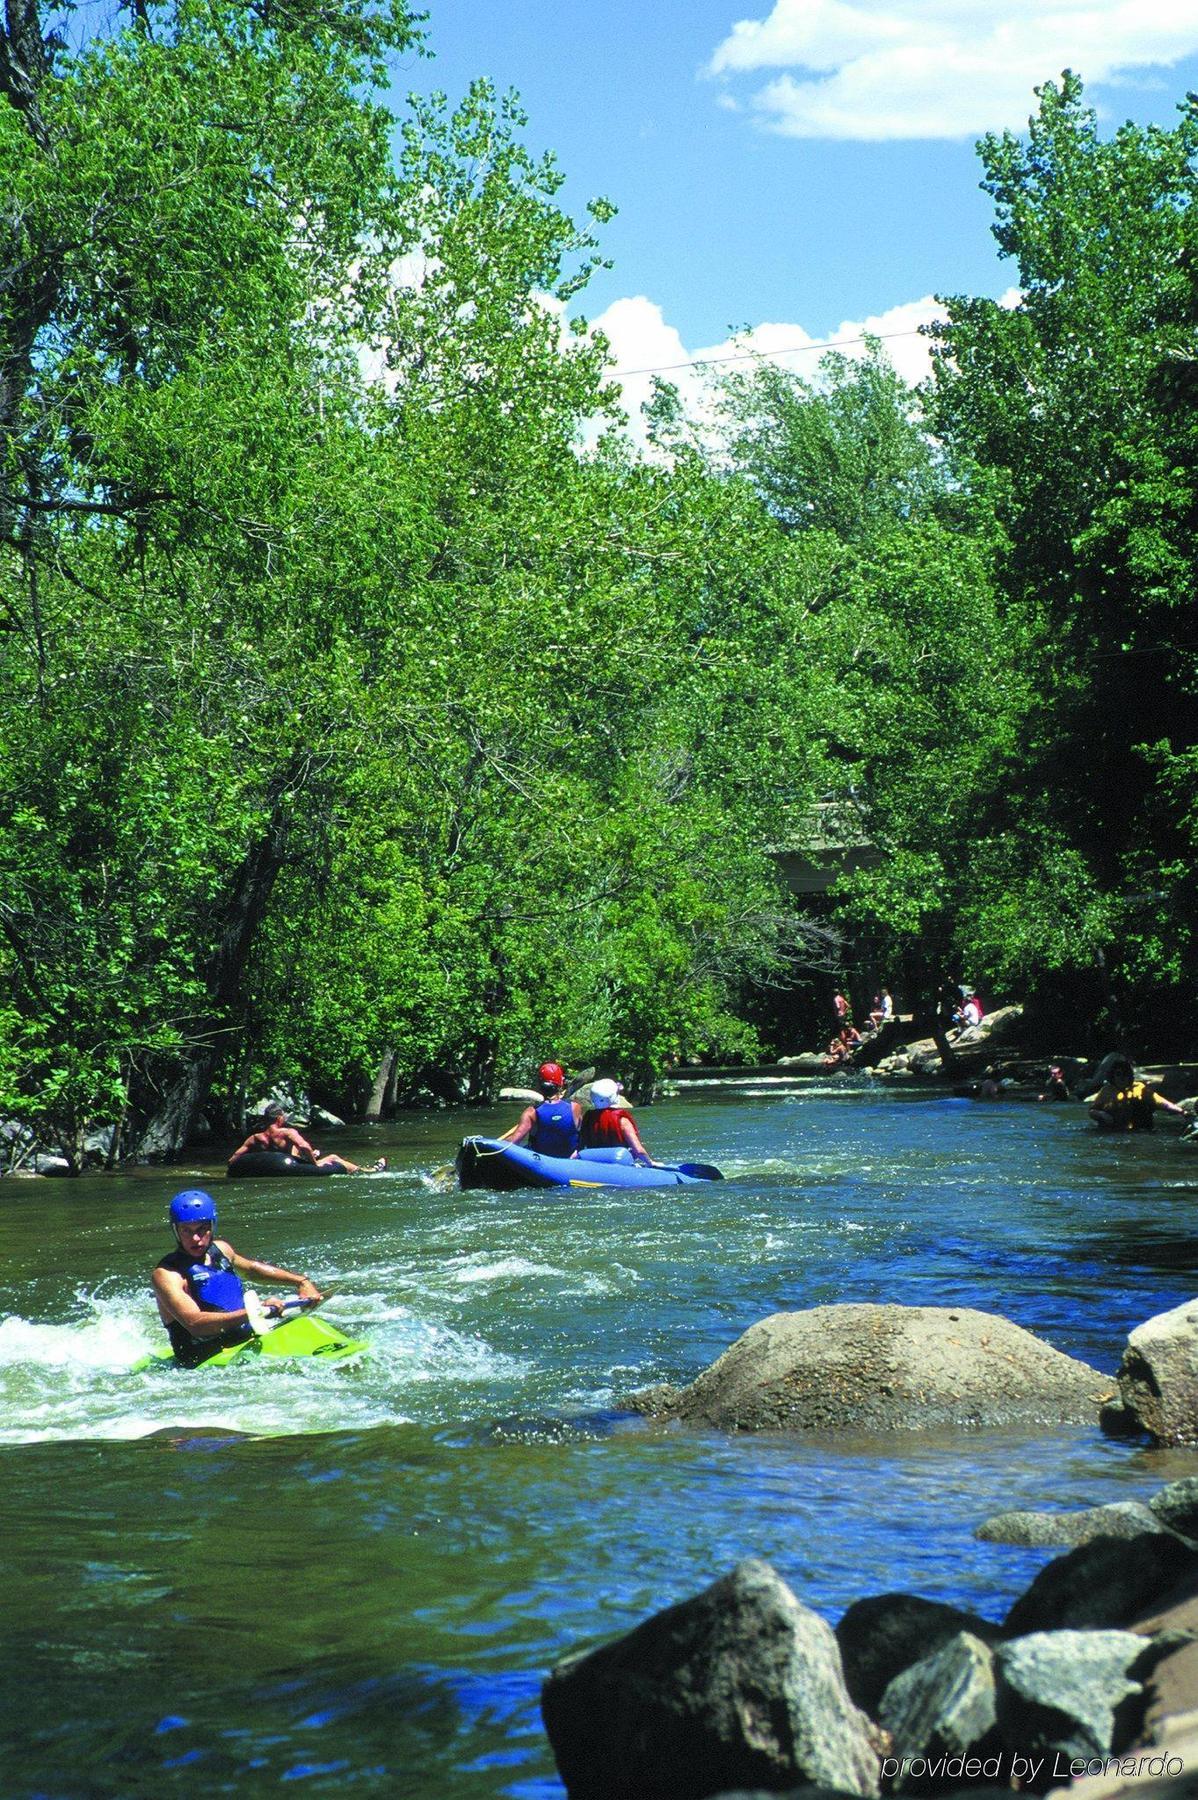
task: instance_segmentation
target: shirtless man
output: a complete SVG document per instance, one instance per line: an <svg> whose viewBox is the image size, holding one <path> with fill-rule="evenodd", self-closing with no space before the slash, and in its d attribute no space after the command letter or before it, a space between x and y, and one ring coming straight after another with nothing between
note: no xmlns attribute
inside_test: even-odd
<svg viewBox="0 0 1198 1800"><path fill-rule="evenodd" d="M287 1124L287 1112L279 1102L272 1102L265 1110L263 1127L249 1136L229 1157L230 1167L242 1156L253 1153L274 1151L334 1173L361 1173L361 1166L335 1155L324 1155L307 1141L299 1131ZM367 1172L376 1173L386 1169L386 1158L380 1158Z"/></svg>

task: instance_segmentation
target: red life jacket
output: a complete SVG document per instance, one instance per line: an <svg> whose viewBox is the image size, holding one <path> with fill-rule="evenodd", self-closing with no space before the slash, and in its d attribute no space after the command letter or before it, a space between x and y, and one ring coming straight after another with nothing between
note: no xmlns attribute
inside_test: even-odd
<svg viewBox="0 0 1198 1800"><path fill-rule="evenodd" d="M580 1131L580 1146L584 1148L617 1147L626 1144L621 1127L626 1113L624 1108L613 1106L598 1110L591 1110L584 1114Z"/></svg>

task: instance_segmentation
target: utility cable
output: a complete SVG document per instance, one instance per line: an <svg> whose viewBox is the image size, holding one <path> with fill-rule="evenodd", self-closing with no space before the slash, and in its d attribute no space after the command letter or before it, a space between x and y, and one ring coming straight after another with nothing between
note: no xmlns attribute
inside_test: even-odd
<svg viewBox="0 0 1198 1800"><path fill-rule="evenodd" d="M754 349L709 357L698 357L670 365L661 365L633 368L616 368L610 372L615 377L627 377L650 373L654 374L701 368L741 360L754 360L813 351L832 350L859 345L872 341L886 341L924 335L924 328L911 328L883 333L870 333L851 338L817 341L795 346L766 349Z"/></svg>

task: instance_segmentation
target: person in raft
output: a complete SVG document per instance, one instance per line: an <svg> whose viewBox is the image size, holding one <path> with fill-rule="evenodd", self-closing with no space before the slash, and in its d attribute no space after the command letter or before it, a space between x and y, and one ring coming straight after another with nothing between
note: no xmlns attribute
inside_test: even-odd
<svg viewBox="0 0 1198 1800"><path fill-rule="evenodd" d="M230 1168L241 1157L252 1153L277 1152L332 1172L349 1174L362 1172L362 1167L336 1155L324 1155L307 1141L300 1132L287 1124L288 1115L281 1103L273 1102L265 1109L262 1128L250 1135L229 1157ZM375 1173L386 1170L386 1158L380 1158L366 1172Z"/></svg>
<svg viewBox="0 0 1198 1800"><path fill-rule="evenodd" d="M324 1296L307 1276L241 1256L226 1240L216 1238L217 1208L211 1196L202 1190L185 1190L175 1195L169 1204L169 1219L177 1247L160 1261L151 1276L159 1314L168 1332L177 1363L188 1368L197 1367L222 1348L253 1336L240 1274L291 1285L299 1299L317 1303ZM280 1314L286 1302L279 1298L266 1301L263 1310L268 1314Z"/></svg>
<svg viewBox="0 0 1198 1800"><path fill-rule="evenodd" d="M641 1140L629 1106L625 1103L621 1104L619 1083L607 1077L592 1082L590 1089L591 1109L583 1115L580 1132L580 1148L585 1149L627 1146L637 1163L647 1165L653 1162Z"/></svg>
<svg viewBox="0 0 1198 1800"><path fill-rule="evenodd" d="M565 1096L566 1078L562 1067L554 1062L545 1062L538 1069L538 1084L545 1098L538 1104L527 1107L514 1127L502 1135L504 1140L517 1144L527 1141L530 1149L544 1155L565 1158L575 1157L578 1149L583 1110L580 1103Z"/></svg>
<svg viewBox="0 0 1198 1800"><path fill-rule="evenodd" d="M1136 1078L1132 1062L1125 1056L1116 1054L1106 1058L1103 1066L1104 1078L1099 1089L1085 1100L1090 1109L1090 1116L1101 1129L1120 1131L1152 1130L1154 1121L1154 1107L1159 1106L1170 1112L1185 1116L1185 1109L1168 1100L1145 1082Z"/></svg>

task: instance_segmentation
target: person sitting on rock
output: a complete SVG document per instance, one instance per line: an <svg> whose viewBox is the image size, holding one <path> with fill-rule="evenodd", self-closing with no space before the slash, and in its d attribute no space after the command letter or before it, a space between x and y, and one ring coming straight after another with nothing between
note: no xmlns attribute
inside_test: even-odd
<svg viewBox="0 0 1198 1800"><path fill-rule="evenodd" d="M1136 1077L1132 1062L1125 1056L1116 1054L1105 1059L1105 1078L1098 1090L1087 1098L1091 1118L1101 1129L1127 1132L1153 1129L1156 1106L1185 1117L1185 1110L1158 1093L1151 1085Z"/></svg>
<svg viewBox="0 0 1198 1800"><path fill-rule="evenodd" d="M824 1064L825 1071L829 1071L851 1060L854 1052L862 1043L861 1035L852 1024L848 1024L830 1041Z"/></svg>
<svg viewBox="0 0 1198 1800"><path fill-rule="evenodd" d="M955 1016L963 1029L979 1025L983 1021L985 1013L982 1001L976 993L971 993L964 1000Z"/></svg>
<svg viewBox="0 0 1198 1800"><path fill-rule="evenodd" d="M238 1159L249 1154L274 1151L333 1173L362 1173L362 1167L336 1155L324 1155L316 1149L295 1129L287 1124L288 1114L280 1102L273 1102L264 1110L262 1127L248 1137L230 1156L229 1165L231 1169ZM387 1169L386 1159L381 1156L367 1172L376 1173Z"/></svg>

